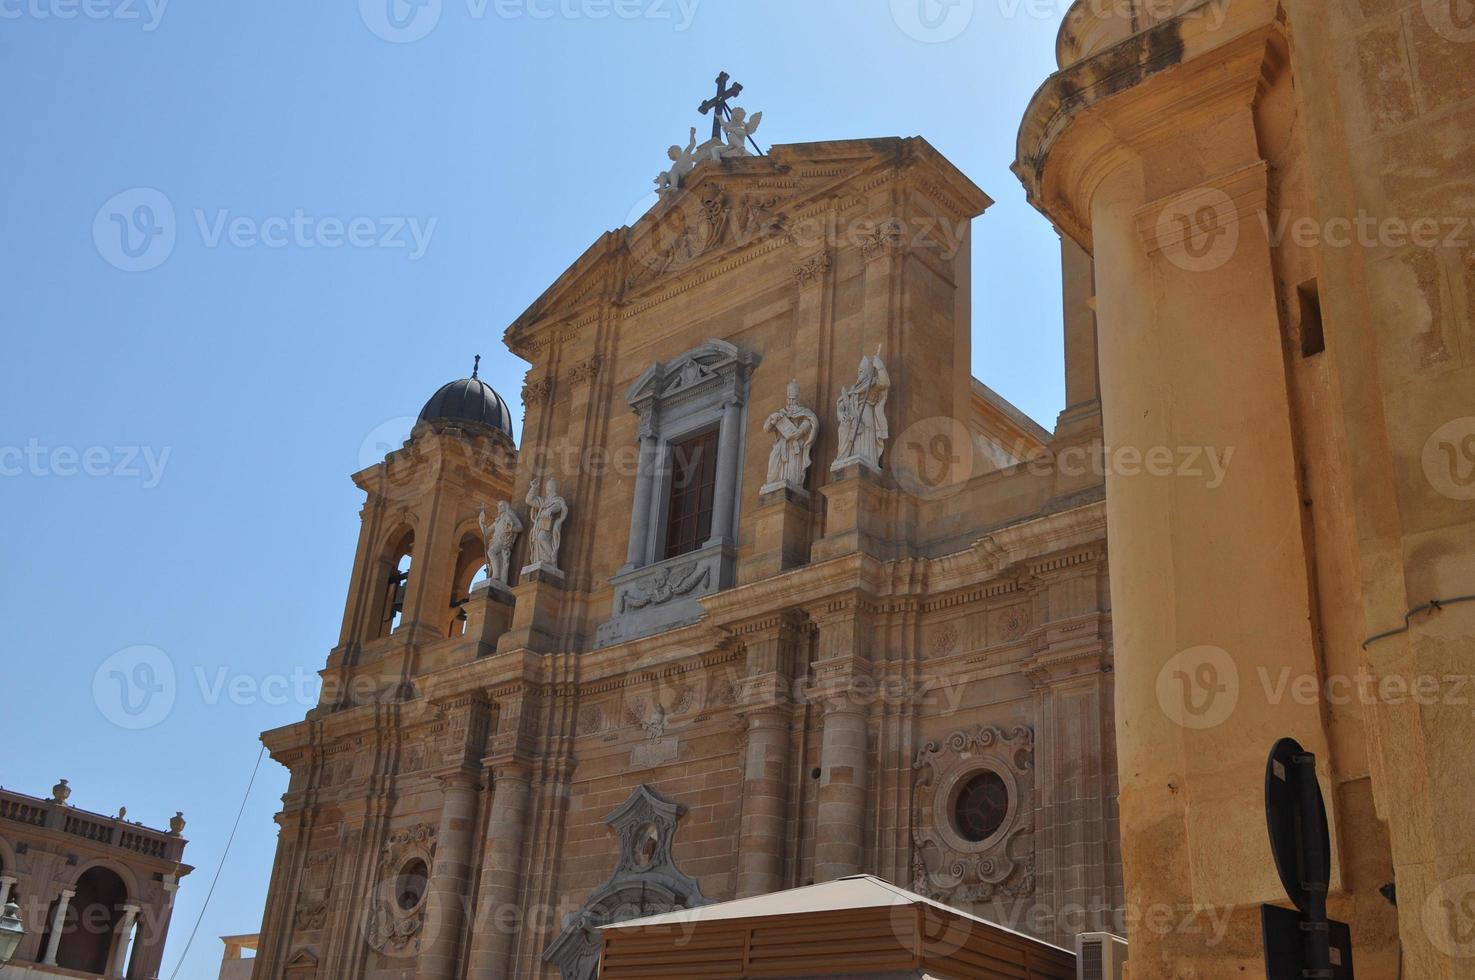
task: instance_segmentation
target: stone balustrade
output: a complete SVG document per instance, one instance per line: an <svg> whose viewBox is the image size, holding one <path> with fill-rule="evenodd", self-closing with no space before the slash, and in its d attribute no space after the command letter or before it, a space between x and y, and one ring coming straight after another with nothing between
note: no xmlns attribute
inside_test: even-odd
<svg viewBox="0 0 1475 980"><path fill-rule="evenodd" d="M176 861L181 859L185 842L183 838L129 821L81 810L55 800L46 800L7 790L0 790L0 820L53 830L101 845L115 847L155 859Z"/></svg>

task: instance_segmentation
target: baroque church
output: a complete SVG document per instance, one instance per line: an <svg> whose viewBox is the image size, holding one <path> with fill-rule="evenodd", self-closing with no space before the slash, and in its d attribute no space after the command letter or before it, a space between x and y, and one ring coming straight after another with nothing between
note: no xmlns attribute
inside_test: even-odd
<svg viewBox="0 0 1475 980"><path fill-rule="evenodd" d="M1101 438L1089 257L1064 245L1067 408L1049 433L971 375L970 228L991 199L922 138L885 138L743 148L758 119L734 110L704 146L674 147L658 204L633 225L600 236L504 333L507 350L530 363L520 446L506 402L474 373L432 395L405 445L352 477L366 497L339 642L328 655L321 702L303 721L262 735L273 758L291 771L254 976L258 979L588 977L597 969L600 924L867 873L1064 946L1083 930L1116 927L1123 901L1113 729L1113 666L1103 477L1091 467L1058 465Z"/></svg>
<svg viewBox="0 0 1475 980"><path fill-rule="evenodd" d="M505 403L474 375L434 394L403 447L353 477L366 496L340 640L328 657L322 701L302 722L262 736L290 774L255 974L257 979L591 977L601 925L866 873L1057 944L1095 928L1129 934L1128 978L1239 978L1266 969L1265 905L1288 901L1266 840L1269 748L1294 738L1298 772L1316 775L1328 827L1317 904L1336 921L1341 973L1426 980L1461 980L1475 960L1475 782L1468 779L1475 724L1467 691L1475 637L1475 267L1469 217L1475 122L1475 8L1466 0L1078 0L1064 13L1053 72L1024 110L1013 173L1062 239L1066 408L1047 433L971 376L970 226L990 200L920 137L745 148L761 117L732 111L703 146L672 147L659 203L632 226L604 234L505 331L507 350L530 363L520 447ZM1222 454L1215 478L1150 469L1184 451ZM1305 929L1304 955L1330 958L1330 929ZM1088 465L1108 435L1112 466Z"/></svg>

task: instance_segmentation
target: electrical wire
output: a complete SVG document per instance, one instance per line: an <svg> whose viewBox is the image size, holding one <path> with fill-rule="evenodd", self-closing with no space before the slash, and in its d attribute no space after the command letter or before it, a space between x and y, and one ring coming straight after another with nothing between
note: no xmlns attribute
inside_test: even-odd
<svg viewBox="0 0 1475 980"><path fill-rule="evenodd" d="M218 882L238 829L265 752L265 745L263 744L254 767L239 810L215 873L196 921L174 970L170 975L170 980L176 980L188 952L197 934Z"/></svg>
<svg viewBox="0 0 1475 980"><path fill-rule="evenodd" d="M1403 626L1373 635L1363 642L1362 646L1364 650L1374 642L1406 632L1410 629L1411 621L1414 616L1427 611L1436 612L1447 606L1469 601L1475 601L1475 595L1466 595L1443 599L1435 599L1410 609L1405 615Z"/></svg>

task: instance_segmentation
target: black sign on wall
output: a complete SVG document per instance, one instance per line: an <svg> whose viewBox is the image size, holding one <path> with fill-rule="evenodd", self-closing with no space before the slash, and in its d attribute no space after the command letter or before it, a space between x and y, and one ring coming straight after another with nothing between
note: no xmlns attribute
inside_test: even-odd
<svg viewBox="0 0 1475 980"><path fill-rule="evenodd" d="M1265 784L1266 817L1272 854L1281 881L1295 909L1263 904L1262 918L1267 980L1354 980L1350 929L1346 924L1329 920L1325 911L1332 859L1324 800L1316 774L1316 758L1291 737L1278 740L1267 761Z"/></svg>

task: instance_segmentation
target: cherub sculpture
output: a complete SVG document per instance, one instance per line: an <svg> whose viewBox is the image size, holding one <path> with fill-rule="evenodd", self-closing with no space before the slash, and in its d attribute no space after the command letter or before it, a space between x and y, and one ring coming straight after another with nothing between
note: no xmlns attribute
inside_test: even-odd
<svg viewBox="0 0 1475 980"><path fill-rule="evenodd" d="M695 149L697 144L695 127L691 127L689 142L685 148L673 144L668 150L668 156L673 164L671 168L659 174L654 178L658 194L664 197L679 190L685 177L696 165Z"/></svg>

